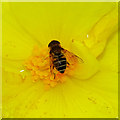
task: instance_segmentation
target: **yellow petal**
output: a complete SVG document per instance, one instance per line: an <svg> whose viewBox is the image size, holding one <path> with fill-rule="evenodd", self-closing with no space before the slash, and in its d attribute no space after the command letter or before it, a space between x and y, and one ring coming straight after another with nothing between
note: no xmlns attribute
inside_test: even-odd
<svg viewBox="0 0 120 120"><path fill-rule="evenodd" d="M95 57L91 53L81 42L74 40L75 41L71 42L71 47L70 45L71 52L78 56L79 58L83 59L83 61L84 63L79 64L79 69L76 69L75 74L74 76L78 78L76 79L87 79L91 77L96 73L98 72L99 68L99 64Z"/></svg>
<svg viewBox="0 0 120 120"><path fill-rule="evenodd" d="M38 3L34 2L35 3L17 3L13 2L15 3L9 3L9 5L9 9L10 13L25 32L31 36L34 40L34 38L38 41L43 45L47 45L52 39L57 39L64 43L64 44L68 45L68 41L69 41L77 37L77 38L81 39L82 35L91 28L98 19L108 11L114 7L115 5L115 3L75 3L68 2L70 3L61 2L57 3L59 2ZM8 3L3 3L3 5L6 4Z"/></svg>
<svg viewBox="0 0 120 120"><path fill-rule="evenodd" d="M104 117L110 117L109 118L117 116L117 74L110 71L103 71L96 73L99 67L98 62L95 57L90 51L79 42L76 41L72 43L69 42L75 38L79 38L81 37L76 37L88 30L102 15L108 11L113 7L114 3L77 3L13 3L3 3L3 54L4 61L3 66L3 117L10 118L19 118L23 117L28 118L32 117L35 118L45 118L43 117L51 118L51 117L55 118L71 117L69 118L78 117L85 117L89 118ZM39 80L33 83L31 77L29 73L26 75L18 73L22 65L22 61L30 55L33 47L36 43L41 46L47 46L51 39L59 39L65 48L72 48L71 51L81 57L86 62L81 66L83 70L76 71L76 75L78 79L66 77L67 81L63 84L58 85L54 88L47 91L44 91L43 83ZM80 80L89 78L94 75L96 75L90 79L84 81ZM96 12L97 16L96 18L94 12L99 11L99 14ZM79 41L81 39L74 39ZM90 22L89 24L88 18ZM71 45L71 47L68 46Z"/></svg>
<svg viewBox="0 0 120 120"><path fill-rule="evenodd" d="M33 96L29 99L33 100L32 101L35 100L36 96L34 96L35 94L38 96L40 95L41 97L41 95L44 90L43 85L41 83L37 83L37 84L32 82L31 77L30 75L29 75L24 78L20 75L21 74L7 72L3 71L3 96L2 94L3 98L3 117L15 117L15 113L17 116L17 112L19 112L19 106L24 107L26 107L26 102L28 105L28 100L29 96ZM21 109L21 112L25 113L25 110L23 109ZM38 92L37 94L34 92L36 91ZM31 102L29 103L32 104ZM22 118L22 115L21 116Z"/></svg>
<svg viewBox="0 0 120 120"><path fill-rule="evenodd" d="M2 37L3 41L3 67L8 70L8 66L12 65L17 67L13 70L18 69L18 65L11 64L10 61L14 59L14 60L21 60L19 66L23 60L29 56L35 44L42 46L47 46L49 42L53 39L57 39L60 40L64 47L69 46L69 42L67 41L70 41L78 36L78 40L80 40L85 31L88 31L89 27L93 25L101 16L112 8L113 8L114 4L114 3L85 3L87 4L81 3L29 3L9 3L5 2L7 3L2 3L2 11L3 15L2 19L3 23ZM98 13L97 16L94 15L95 11L99 11L99 15ZM7 67L4 63L8 63ZM18 61L14 62L17 64ZM87 7L85 9L83 6ZM84 8L84 12L82 12L83 10ZM102 11L100 10L98 9L102 9ZM11 69L9 66L9 70ZM89 18L89 23L88 21Z"/></svg>
<svg viewBox="0 0 120 120"><path fill-rule="evenodd" d="M118 86L117 88L118 83L117 78L118 80L118 76L117 73L115 73L108 71L102 71L98 73L97 73L94 77L86 81L82 81L75 79L71 79L71 84L69 81L64 85L63 92L65 99L67 105L68 103L68 113L67 113L69 117L90 117L117 117L117 109L118 103L117 99L118 97L117 91L118 93ZM72 108L71 106L72 103ZM74 108L74 113L73 111Z"/></svg>
<svg viewBox="0 0 120 120"><path fill-rule="evenodd" d="M23 82L18 75L12 74L6 72L5 74L8 75L4 78L3 87L3 117L12 118L10 117L17 118L21 118L19 117L28 118L45 118L43 117L52 118L56 118L60 117L61 118L65 117L69 118L73 117L80 118L90 118L88 117L95 118L101 118L105 117L106 118L117 117L117 80L117 74L109 71L102 71L98 73L97 74L97 75L87 81L81 81L77 79L69 79L68 77L68 81L54 88L47 91L44 91L43 86L43 84L39 81L33 84L28 76ZM16 78L16 82L12 81L13 76L14 77Z"/></svg>
<svg viewBox="0 0 120 120"><path fill-rule="evenodd" d="M3 3L2 10L3 11L2 24L3 29L2 30L2 35L3 43L2 41L3 49L3 58L13 60L13 59L16 60L23 60L27 58L30 54L32 49L33 49L33 46L38 42L36 42L26 33L25 32L23 28L21 28L21 26L13 16L10 10L9 9L8 3L6 4Z"/></svg>
<svg viewBox="0 0 120 120"><path fill-rule="evenodd" d="M16 72L14 73L19 73L20 71L20 70L24 69L23 66L23 61L30 56L31 53L34 45L37 44L39 45L38 42L31 37L21 26L13 16L9 8L9 4L7 3L3 3L2 8L2 13L3 17L2 18L2 41L2 52L3 68L7 71Z"/></svg>
<svg viewBox="0 0 120 120"><path fill-rule="evenodd" d="M107 13L102 16L98 21L91 29L88 33L87 36L88 37L84 40L83 41L85 44L89 49L92 53L93 54L97 57L98 56L103 52L107 43L107 42L113 34L117 31L118 27L118 17L117 10L118 12L117 6L116 4L116 7L113 9L112 9Z"/></svg>
<svg viewBox="0 0 120 120"><path fill-rule="evenodd" d="M98 59L99 59L101 67L101 71L103 69L110 70L117 73L118 71L118 33L117 33L112 37L111 38L108 43L103 53L103 54L100 55Z"/></svg>

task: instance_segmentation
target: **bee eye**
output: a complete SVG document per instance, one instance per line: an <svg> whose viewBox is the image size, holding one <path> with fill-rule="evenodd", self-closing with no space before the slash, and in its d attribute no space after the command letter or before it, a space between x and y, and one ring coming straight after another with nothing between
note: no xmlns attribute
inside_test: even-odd
<svg viewBox="0 0 120 120"><path fill-rule="evenodd" d="M48 47L51 47L55 45L56 44L60 44L60 42L56 40L52 40L48 45Z"/></svg>

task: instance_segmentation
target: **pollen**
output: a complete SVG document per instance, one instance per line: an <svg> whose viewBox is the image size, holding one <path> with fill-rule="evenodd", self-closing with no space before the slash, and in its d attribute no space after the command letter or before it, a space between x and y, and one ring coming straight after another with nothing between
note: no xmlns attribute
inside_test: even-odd
<svg viewBox="0 0 120 120"><path fill-rule="evenodd" d="M45 84L45 89L50 89L48 88L54 87L59 83L64 83L66 81L66 77L64 76L66 76L71 73L72 73L74 68L75 68L76 64L77 63L75 58L73 56L73 58L66 56L69 61L69 62L71 65L72 66L67 66L66 71L65 69L65 73L63 73L63 74L58 71L54 68L53 70L54 74L50 72L50 64L51 62L49 56L49 52L48 48L42 48L42 49L37 46L35 46L30 57L25 61L24 65L26 68L31 74L31 78L33 82L36 82L40 80Z"/></svg>

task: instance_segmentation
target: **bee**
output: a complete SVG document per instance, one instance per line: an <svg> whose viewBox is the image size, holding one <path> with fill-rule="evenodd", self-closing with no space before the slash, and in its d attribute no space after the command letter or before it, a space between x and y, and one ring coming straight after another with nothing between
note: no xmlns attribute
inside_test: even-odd
<svg viewBox="0 0 120 120"><path fill-rule="evenodd" d="M52 40L48 45L49 50L50 49L49 53L50 61L51 62L50 65L50 70L52 74L54 68L56 68L56 70L62 74L64 73L68 65L69 67L70 63L67 61L66 54L68 54L72 56L78 57L79 59L79 57L75 55L67 50L61 47L60 42L56 40ZM55 73L53 73L54 75L54 79L55 77ZM83 62L83 61L80 57L81 61Z"/></svg>

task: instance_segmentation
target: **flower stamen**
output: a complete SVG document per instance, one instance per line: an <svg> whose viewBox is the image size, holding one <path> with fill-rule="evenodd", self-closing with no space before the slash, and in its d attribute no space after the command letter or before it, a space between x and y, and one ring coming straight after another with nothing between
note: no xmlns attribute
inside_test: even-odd
<svg viewBox="0 0 120 120"><path fill-rule="evenodd" d="M39 80L42 80L45 85L45 89L49 89L51 87L55 87L58 83L62 83L66 81L64 76L67 74L68 74L72 71L70 70L74 71L72 70L76 67L77 61L77 59L73 57L72 58L67 56L66 56L70 64L70 66L68 65L65 71L65 73L60 73L60 72L56 70L56 68L53 69L52 74L50 71L50 65L49 52L47 48L45 48L41 49L36 46L35 46L33 50L32 54L25 62L25 64L24 64L27 69L28 70L29 70L32 76L33 83L34 82L35 82Z"/></svg>

